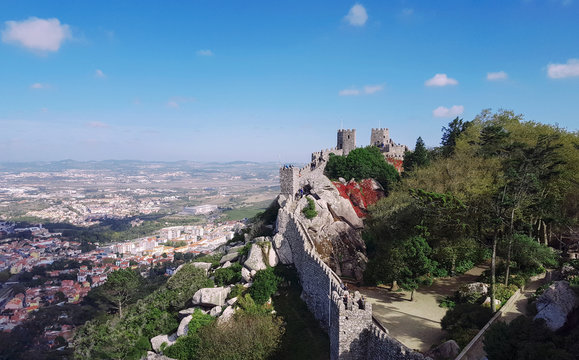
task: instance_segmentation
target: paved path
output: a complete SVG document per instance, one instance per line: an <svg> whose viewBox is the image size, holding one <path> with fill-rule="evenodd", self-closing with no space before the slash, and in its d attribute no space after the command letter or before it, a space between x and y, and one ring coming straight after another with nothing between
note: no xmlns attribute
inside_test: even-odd
<svg viewBox="0 0 579 360"><path fill-rule="evenodd" d="M403 291L393 292L385 288L371 287L351 288L350 290L359 290L373 305L373 314L389 331L392 336L410 348L424 352L430 349L432 345L438 344L444 335L439 322L445 314L447 309L439 307L439 301L453 294L461 284L475 282L480 274L489 267L483 265L475 267L464 274L454 277L437 279L431 286L423 286L416 290L414 297L414 301L410 301L410 292Z"/></svg>

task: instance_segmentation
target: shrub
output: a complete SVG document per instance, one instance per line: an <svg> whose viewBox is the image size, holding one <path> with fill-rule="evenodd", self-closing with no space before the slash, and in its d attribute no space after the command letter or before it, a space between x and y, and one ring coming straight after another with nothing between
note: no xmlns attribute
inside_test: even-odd
<svg viewBox="0 0 579 360"><path fill-rule="evenodd" d="M236 285L232 288L227 297L227 299L235 298L236 297L240 297L246 290L246 288L241 284L234 284Z"/></svg>
<svg viewBox="0 0 579 360"><path fill-rule="evenodd" d="M432 272L432 276L436 277L434 278L447 277L448 275L448 271L444 268L440 267L436 267Z"/></svg>
<svg viewBox="0 0 579 360"><path fill-rule="evenodd" d="M454 297L452 297L446 296L441 302L440 300L439 306L443 308L453 309L456 305L456 303Z"/></svg>
<svg viewBox="0 0 579 360"><path fill-rule="evenodd" d="M214 282L220 286L232 284L241 281L242 276L241 275L241 264L236 263L227 268L217 269L214 273Z"/></svg>
<svg viewBox="0 0 579 360"><path fill-rule="evenodd" d="M307 219L312 219L318 215L317 211L315 209L315 204L313 199L309 198L307 198L308 205L305 207L304 208L302 211Z"/></svg>
<svg viewBox="0 0 579 360"><path fill-rule="evenodd" d="M216 320L211 315L203 313L200 309L196 308L192 315L192 318L188 326L188 331L186 336L182 336L177 339L176 343L169 347L163 349L163 354L171 358L182 360L194 359L197 358L197 354L200 343L200 339L198 333L203 327L211 325Z"/></svg>
<svg viewBox="0 0 579 360"><path fill-rule="evenodd" d="M225 360L236 359L259 360L269 358L275 351L279 345L284 331L282 320L272 315L252 315L244 313L240 313L227 323L222 325L215 323L202 329L199 334L201 342L198 352L198 359L203 360Z"/></svg>
<svg viewBox="0 0 579 360"><path fill-rule="evenodd" d="M476 304L458 304L452 309L448 310L446 314L441 321L441 327L448 332L448 339L454 339L462 347L466 345L471 340L467 337L471 335L473 336L489 321L492 316L491 310Z"/></svg>
<svg viewBox="0 0 579 360"><path fill-rule="evenodd" d="M268 301L271 296L277 291L277 287L282 279L275 275L273 268L267 268L267 269L258 271L254 277L253 283L249 290L249 293L253 299L257 304L261 305Z"/></svg>
<svg viewBox="0 0 579 360"><path fill-rule="evenodd" d="M459 274L465 273L467 271L473 268L475 264L474 263L473 261L469 260L464 260L457 265L455 269L455 272Z"/></svg>
<svg viewBox="0 0 579 360"><path fill-rule="evenodd" d="M517 285L511 284L510 283L507 287L503 284L495 284L495 298L499 300L504 304L518 289Z"/></svg>

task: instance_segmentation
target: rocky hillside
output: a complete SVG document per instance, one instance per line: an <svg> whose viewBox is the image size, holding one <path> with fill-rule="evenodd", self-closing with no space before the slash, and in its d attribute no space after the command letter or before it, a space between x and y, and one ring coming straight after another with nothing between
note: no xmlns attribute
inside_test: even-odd
<svg viewBox="0 0 579 360"><path fill-rule="evenodd" d="M339 275L361 280L366 266L367 261L365 245L361 235L363 227L363 217L368 206L384 196L382 187L372 179L362 181L360 185L353 181L332 183L326 176L320 176L308 180L304 188L304 194L291 201L283 195L278 196L278 204L289 213L294 215L305 227L314 243L317 252L323 261ZM283 241L284 227L287 221L281 211L277 221L277 233L273 239L274 244L282 262L291 263L291 253ZM309 206L308 199L313 200L317 214L310 219L303 213L304 209Z"/></svg>

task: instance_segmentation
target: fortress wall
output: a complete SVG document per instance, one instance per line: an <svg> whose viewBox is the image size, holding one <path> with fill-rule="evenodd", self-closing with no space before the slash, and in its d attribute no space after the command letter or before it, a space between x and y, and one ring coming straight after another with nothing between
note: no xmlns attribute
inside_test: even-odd
<svg viewBox="0 0 579 360"><path fill-rule="evenodd" d="M424 355L412 351L391 337L386 333L373 325L372 320L372 307L370 303L365 303L363 307L357 299L352 299L352 295L342 288L343 284L340 278L321 259L315 251L313 241L296 217L282 208L282 218L288 219L283 235L288 242L290 246L294 263L300 279L303 290L302 297L311 312L329 334L330 342L330 359L371 359L420 360L424 359Z"/></svg>

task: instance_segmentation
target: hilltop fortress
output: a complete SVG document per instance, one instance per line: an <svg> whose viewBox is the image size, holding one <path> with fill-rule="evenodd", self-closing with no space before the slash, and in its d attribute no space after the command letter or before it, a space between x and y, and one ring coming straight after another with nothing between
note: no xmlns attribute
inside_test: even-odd
<svg viewBox="0 0 579 360"><path fill-rule="evenodd" d="M281 193L277 199L279 210L272 245L283 264L294 264L299 276L303 291L302 298L314 316L328 333L330 340L330 359L361 359L423 360L429 358L410 349L389 335L387 330L372 316L372 305L357 292L350 294L339 275L355 269L364 269L366 264L365 245L360 234L364 224L356 214L350 202L341 196L336 188L323 173L330 154L346 155L355 148L355 130L338 130L337 147L313 153L311 163L302 168L285 166L280 169L280 181ZM389 137L388 129L372 129L371 144L379 147L386 159L402 160L406 146L395 144ZM317 214L313 219L306 218L301 211L308 205L308 199L314 201ZM354 248L347 249L338 246L329 239L348 241ZM350 255L350 262L340 262L342 255ZM351 254L346 254L344 250L350 250Z"/></svg>
<svg viewBox="0 0 579 360"><path fill-rule="evenodd" d="M308 178L323 176L324 170L330 155L347 156L352 150L356 149L356 129L339 129L337 133L337 145L335 148L327 149L312 153L310 164L302 168L288 167L282 167L280 170L280 181L281 193L285 195L296 194L300 188L305 183ZM389 129L385 128L373 128L371 132L370 145L378 147L387 161L397 168L400 173L402 170L402 162L404 158L404 153L410 149L405 145L395 143L389 136Z"/></svg>

